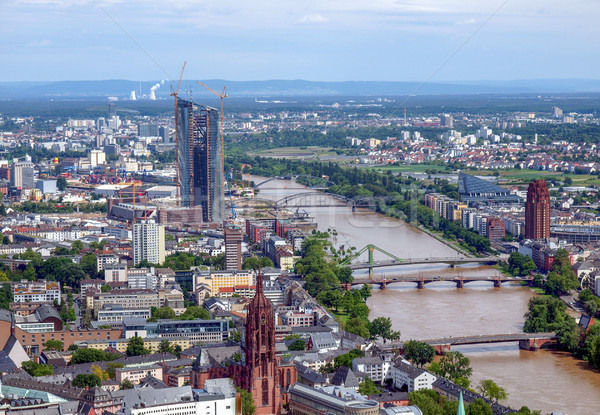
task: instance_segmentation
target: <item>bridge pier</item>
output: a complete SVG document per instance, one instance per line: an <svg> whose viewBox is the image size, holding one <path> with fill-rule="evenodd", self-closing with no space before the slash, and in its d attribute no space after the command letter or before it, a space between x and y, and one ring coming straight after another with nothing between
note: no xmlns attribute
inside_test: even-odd
<svg viewBox="0 0 600 415"><path fill-rule="evenodd" d="M369 267L369 279L372 280L373 278L373 267Z"/></svg>
<svg viewBox="0 0 600 415"><path fill-rule="evenodd" d="M523 350L536 351L537 351L545 344L549 342L553 342L555 340L551 339L540 339L530 338L532 339L520 340L519 341L519 348Z"/></svg>
<svg viewBox="0 0 600 415"><path fill-rule="evenodd" d="M387 288L386 285L387 285L385 280L379 283L379 285L381 290L385 290Z"/></svg>
<svg viewBox="0 0 600 415"><path fill-rule="evenodd" d="M418 280L417 283L417 288L419 289L423 289L425 288L425 284L423 280Z"/></svg>
<svg viewBox="0 0 600 415"><path fill-rule="evenodd" d="M445 352L450 352L451 350L451 345L449 344L445 344L441 345L437 345L433 346L437 355L444 355Z"/></svg>
<svg viewBox="0 0 600 415"><path fill-rule="evenodd" d="M464 280L460 279L459 278L456 282L457 288L464 288Z"/></svg>
<svg viewBox="0 0 600 415"><path fill-rule="evenodd" d="M500 279L496 279L498 280L494 280L494 287L499 288L502 286L502 283Z"/></svg>

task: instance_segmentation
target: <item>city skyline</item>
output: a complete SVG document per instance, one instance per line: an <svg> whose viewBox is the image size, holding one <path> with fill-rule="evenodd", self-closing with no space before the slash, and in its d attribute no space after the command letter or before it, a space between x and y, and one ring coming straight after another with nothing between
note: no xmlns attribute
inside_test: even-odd
<svg viewBox="0 0 600 415"><path fill-rule="evenodd" d="M588 50L589 41L600 34L594 18L600 11L600 4L587 0L577 0L569 3L537 0L522 4L510 1L480 2L469 0L390 1L358 2L278 2L266 6L262 3L233 1L226 4L210 0L200 3L188 0L161 2L154 1L86 0L10 0L3 8L1 50L6 63L0 71L0 81L111 79L177 79L183 61L187 61L186 77L201 79L215 78L240 80L301 79L324 81L366 80L397 81L436 81L571 78L594 78L600 58Z"/></svg>

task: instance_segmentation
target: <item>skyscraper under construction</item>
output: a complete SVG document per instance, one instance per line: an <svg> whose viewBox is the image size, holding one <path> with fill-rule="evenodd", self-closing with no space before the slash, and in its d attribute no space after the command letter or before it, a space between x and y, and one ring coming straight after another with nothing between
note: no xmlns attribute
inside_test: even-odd
<svg viewBox="0 0 600 415"><path fill-rule="evenodd" d="M209 107L203 106L193 102L177 98L176 120L177 124L177 164L179 187L179 194L183 207L202 206L202 221L219 223L224 221L224 207L223 188L224 184L223 161L223 147L219 135L219 110Z"/></svg>

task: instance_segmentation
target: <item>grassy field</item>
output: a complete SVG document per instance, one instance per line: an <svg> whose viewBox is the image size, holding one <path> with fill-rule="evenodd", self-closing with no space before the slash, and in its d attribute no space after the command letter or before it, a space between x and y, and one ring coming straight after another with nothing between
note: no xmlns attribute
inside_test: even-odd
<svg viewBox="0 0 600 415"><path fill-rule="evenodd" d="M401 172L422 173L426 171L431 169L439 171L445 174L445 167L440 165L420 164L411 164L407 165L393 165L385 166L369 167L365 167L377 171L384 171Z"/></svg>
<svg viewBox="0 0 600 415"><path fill-rule="evenodd" d="M519 184L526 183L533 179L542 179L562 181L567 177L571 178L573 182L572 186L585 186L600 185L600 180L597 175L581 174L575 174L559 172L511 169L498 171L500 179L499 183ZM474 171L470 171L467 173L476 175L489 176L494 174L494 171L490 170L478 170Z"/></svg>
<svg viewBox="0 0 600 415"><path fill-rule="evenodd" d="M338 323L345 324L346 322L349 318L349 313L339 310L340 311L336 311L333 309L328 309L334 316L338 322Z"/></svg>
<svg viewBox="0 0 600 415"><path fill-rule="evenodd" d="M534 179L542 179L562 181L567 177L571 178L573 182L572 186L582 186L587 187L600 185L600 179L597 175L581 174L576 174L560 172L513 169L506 170L465 170L465 173L482 176L492 176L496 171L499 175L499 184L506 185L523 185ZM377 171L384 171L419 173L423 173L428 170L435 170L442 174L452 174L452 172L444 170L444 166L429 164L410 164L412 165L388 166L365 167Z"/></svg>
<svg viewBox="0 0 600 415"><path fill-rule="evenodd" d="M329 148L314 146L299 146L297 147L291 147L277 148L252 152L247 153L252 156L256 156L278 158L302 159L336 155L336 153Z"/></svg>

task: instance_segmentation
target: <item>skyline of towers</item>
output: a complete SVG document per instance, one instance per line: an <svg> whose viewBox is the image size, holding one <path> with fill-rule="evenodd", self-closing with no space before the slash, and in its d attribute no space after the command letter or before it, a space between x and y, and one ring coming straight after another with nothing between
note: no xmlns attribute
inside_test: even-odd
<svg viewBox="0 0 600 415"><path fill-rule="evenodd" d="M525 208L525 239L544 239L550 237L550 199L546 181L541 179L529 183Z"/></svg>
<svg viewBox="0 0 600 415"><path fill-rule="evenodd" d="M177 105L176 121L178 126L177 133L177 166L179 193L182 206L186 207L201 206L203 222L210 222L221 223L225 219L224 210L224 197L223 192L224 186L223 159L223 149L219 134L219 110L178 98Z"/></svg>

